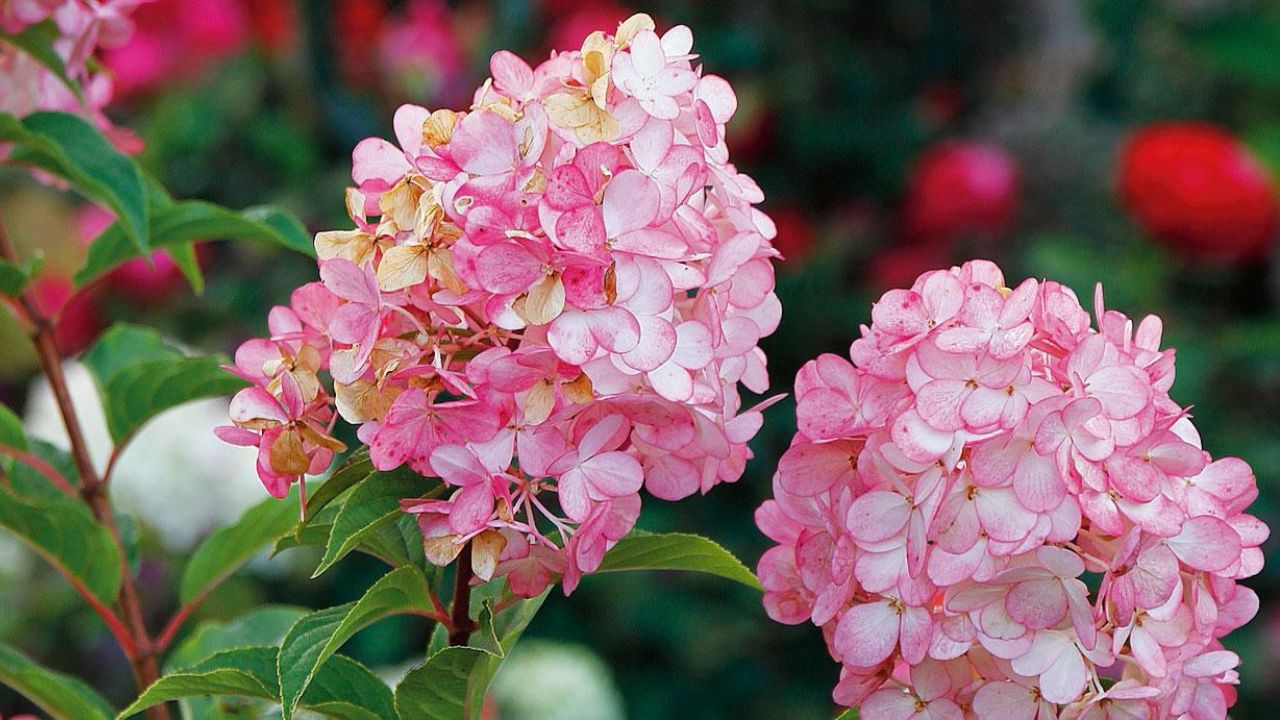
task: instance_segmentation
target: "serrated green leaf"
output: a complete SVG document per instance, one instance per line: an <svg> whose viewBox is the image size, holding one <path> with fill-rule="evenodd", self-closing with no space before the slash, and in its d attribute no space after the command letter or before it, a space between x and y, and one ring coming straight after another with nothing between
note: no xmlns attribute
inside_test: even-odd
<svg viewBox="0 0 1280 720"><path fill-rule="evenodd" d="M310 522L327 506L348 490L375 472L366 447L361 447L353 452L308 498L306 505L306 517L304 524Z"/></svg>
<svg viewBox="0 0 1280 720"><path fill-rule="evenodd" d="M54 42L62 35L53 20L46 20L29 26L19 33L13 34L0 32L0 41L14 45L34 58L53 73L80 101L84 101L82 89L68 74L64 61L54 48Z"/></svg>
<svg viewBox="0 0 1280 720"><path fill-rule="evenodd" d="M108 531L96 522L85 504L61 494L37 497L21 497L9 490L0 488L0 527L4 527L65 574L73 578L93 596L108 606L114 603L121 584L121 568L119 554Z"/></svg>
<svg viewBox="0 0 1280 720"><path fill-rule="evenodd" d="M495 625L491 602L484 602L479 618L479 629L472 635L468 646L446 647L436 652L422 665L407 674L395 691L396 708L402 717L418 720L479 720L488 685L548 595L544 592L541 596L519 602L499 615Z"/></svg>
<svg viewBox="0 0 1280 720"><path fill-rule="evenodd" d="M416 567L401 567L390 572L373 585L359 601L314 612L301 619L291 628L281 644L278 662L278 679L280 684L284 719L289 720L319 668L350 638L368 625L393 615L432 610L428 594L427 579Z"/></svg>
<svg viewBox="0 0 1280 720"><path fill-rule="evenodd" d="M116 717L123 720L156 705L185 698L222 695L279 700L279 686L274 676L277 650L270 647L251 647L235 649L219 653L188 669L162 677ZM384 720L396 718L391 691L378 677L358 662L336 654L318 672L311 689L303 698L301 706L339 720Z"/></svg>
<svg viewBox="0 0 1280 720"><path fill-rule="evenodd" d="M87 121L73 114L57 112L37 112L19 119L8 113L0 114L0 139L15 143L7 161L38 167L65 179L80 192L109 206L116 214L124 236L133 245L136 253L146 253L149 247L149 205L141 172L134 161L118 151Z"/></svg>
<svg viewBox="0 0 1280 720"><path fill-rule="evenodd" d="M35 704L55 720L110 720L113 716L113 708L88 685L76 678L44 668L17 650L0 643L0 683L9 687Z"/></svg>
<svg viewBox="0 0 1280 720"><path fill-rule="evenodd" d="M220 583L255 556L261 550L288 533L296 521L298 509L297 491L282 499L270 498L247 510L235 524L218 529L204 540L192 555L185 568L180 586L180 601L185 604L192 602Z"/></svg>
<svg viewBox="0 0 1280 720"><path fill-rule="evenodd" d="M443 492L443 485L437 480L427 479L405 468L395 471L373 474L356 486L335 518L323 557L313 575L318 576L353 550L372 533L401 516L400 499L422 497L430 491L437 494Z"/></svg>
<svg viewBox="0 0 1280 720"><path fill-rule="evenodd" d="M634 533L625 537L606 553L597 572L610 572L634 570L675 570L701 572L732 580L757 590L762 589L756 576L725 548L705 537L680 533L658 534Z"/></svg>
<svg viewBox="0 0 1280 720"><path fill-rule="evenodd" d="M170 248L194 242L221 239L267 242L311 256L315 254L311 236L294 216L278 208L261 206L238 212L202 201L177 201L166 207L153 206L150 230L151 246L155 248ZM125 261L139 255L120 226L111 225L93 241L85 265L76 272L75 281L78 286L84 285Z"/></svg>
<svg viewBox="0 0 1280 720"><path fill-rule="evenodd" d="M165 667L167 673L196 666L201 662L223 651L262 644L276 644L282 640L290 628L301 618L309 613L308 609L294 606L272 605L259 608L229 621L210 621L202 623L170 654Z"/></svg>

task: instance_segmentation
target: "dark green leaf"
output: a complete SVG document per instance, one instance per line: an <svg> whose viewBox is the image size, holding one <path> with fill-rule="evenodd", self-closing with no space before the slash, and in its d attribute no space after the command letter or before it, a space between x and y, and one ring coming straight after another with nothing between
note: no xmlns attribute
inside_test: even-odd
<svg viewBox="0 0 1280 720"><path fill-rule="evenodd" d="M447 647L437 651L422 665L409 672L396 689L395 695L396 707L401 717L425 720L479 720L487 688L503 662L545 600L547 592L539 597L519 602L499 615L495 625L490 602L485 602L479 616L480 629L471 636L468 646Z"/></svg>
<svg viewBox="0 0 1280 720"><path fill-rule="evenodd" d="M606 554L598 572L637 570L675 570L701 572L726 578L760 591L761 587L755 575L725 548L706 538L690 534L673 533L669 534L633 534L625 537Z"/></svg>
<svg viewBox="0 0 1280 720"><path fill-rule="evenodd" d="M0 644L0 683L11 688L35 704L56 720L110 720L113 716L113 708L88 685L76 678L43 668L20 652L6 645Z"/></svg>
<svg viewBox="0 0 1280 720"><path fill-rule="evenodd" d="M358 546L365 538L402 515L400 499L424 496L429 491L440 494L444 486L437 480L429 480L405 468L395 471L374 474L362 481L352 492L335 518L323 557L312 577L318 576Z"/></svg>
<svg viewBox="0 0 1280 720"><path fill-rule="evenodd" d="M401 567L387 574L371 587L359 601L314 612L299 620L289 631L281 645L278 664L279 678L283 703L283 717L288 720L311 683L317 670L348 640L360 630L375 622L393 615L432 610L425 576L415 567Z"/></svg>
<svg viewBox="0 0 1280 720"><path fill-rule="evenodd" d="M237 212L204 201L178 201L167 207L153 207L150 230L151 244L154 248L181 246L192 242L221 239L234 240L264 241L314 257L312 238L296 218L283 210L267 206L254 207ZM140 254L130 244L122 228L113 224L92 243L86 264L76 272L75 282L82 286L119 264Z"/></svg>
<svg viewBox="0 0 1280 720"><path fill-rule="evenodd" d="M306 505L306 522L310 522L322 510L346 491L376 472L369 457L368 448L362 447L352 453L308 498Z"/></svg>
<svg viewBox="0 0 1280 720"><path fill-rule="evenodd" d="M96 522L85 505L64 495L33 497L21 497L6 489L0 489L0 527L6 528L48 561L57 567L105 605L114 604L121 581L120 556L108 531Z"/></svg>
<svg viewBox="0 0 1280 720"><path fill-rule="evenodd" d="M282 499L270 498L249 509L235 524L221 528L204 540L191 557L184 571L180 587L180 601L185 604L192 602L220 583L255 556L258 552L286 534L295 525L298 509L297 491Z"/></svg>
<svg viewBox="0 0 1280 720"><path fill-rule="evenodd" d="M276 644L284 637L290 627L309 612L306 608L274 605L258 608L231 621L209 621L201 624L170 654L165 668L166 672L190 668L220 652L241 647L246 647L265 643Z"/></svg>
<svg viewBox="0 0 1280 720"><path fill-rule="evenodd" d="M122 720L156 705L184 698L222 695L279 700L279 688L275 675L276 649L268 647L248 647L221 652L188 669L162 677L117 717ZM303 698L300 706L340 720L386 720L396 718L391 691L379 678L362 665L348 658L335 655L317 674L311 690Z"/></svg>
<svg viewBox="0 0 1280 720"><path fill-rule="evenodd" d="M72 114L55 112L36 112L19 120L10 114L0 114L0 139L15 143L8 161L38 167L65 179L80 192L109 206L116 214L124 236L133 246L136 253L145 253L148 249L149 206L141 172L133 160L117 151L92 125L82 118Z"/></svg>

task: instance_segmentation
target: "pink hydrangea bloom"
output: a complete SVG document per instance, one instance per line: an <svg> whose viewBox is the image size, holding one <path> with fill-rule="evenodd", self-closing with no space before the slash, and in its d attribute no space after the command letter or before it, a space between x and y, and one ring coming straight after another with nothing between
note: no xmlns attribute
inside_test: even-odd
<svg viewBox="0 0 1280 720"><path fill-rule="evenodd" d="M993 263L975 261L922 275L910 289L887 291L846 359L826 354L803 367L796 382L798 432L774 476L774 497L757 510L757 525L778 544L763 555L758 566L768 615L787 625L811 622L823 628L832 656L843 665L834 699L876 718L1224 718L1235 697L1237 656L1223 650L1218 639L1250 620L1258 608L1257 594L1236 582L1260 572L1268 528L1244 510L1258 493L1250 467L1238 458L1214 459L1203 449L1187 410L1170 399L1175 351L1160 348L1161 323L1152 316L1137 324L1096 298L1097 330L1069 288L1029 279L1011 288Z"/></svg>
<svg viewBox="0 0 1280 720"><path fill-rule="evenodd" d="M36 23L51 19L61 35L54 41L54 50L61 58L71 79L82 88L83 101L51 71L30 55L10 43L0 43L0 111L20 117L39 111L57 111L81 114L105 132L121 150L135 152L141 149L140 140L126 131L114 127L101 111L113 97L113 81L109 72L105 72L92 62L99 49L118 47L127 42L135 29L129 14L139 5L149 0L0 0L0 29L10 33L17 33Z"/></svg>
<svg viewBox="0 0 1280 720"><path fill-rule="evenodd" d="M254 385L237 396L226 440L261 446L260 475L273 495L311 472L337 447L331 433L335 415L355 425L377 469L404 466L441 479L449 491L441 497L404 499L403 508L418 515L428 558L441 565L452 562L468 542L478 578L506 577L513 593L535 596L559 577L569 592L637 522L643 490L662 500L678 500L740 478L764 407L743 408L739 384L759 394L768 390L766 359L758 344L781 320L773 273L773 223L755 207L762 194L728 159L723 130L737 104L729 85L695 65L689 30L678 26L659 36L649 16L636 15L611 33L593 32L579 50L554 54L535 68L507 51L492 56L491 73L466 113L404 105L394 115L396 142L371 137L357 146L347 205L354 228L318 234L319 282L304 287L270 317L271 338L247 341L237 354L234 371Z"/></svg>

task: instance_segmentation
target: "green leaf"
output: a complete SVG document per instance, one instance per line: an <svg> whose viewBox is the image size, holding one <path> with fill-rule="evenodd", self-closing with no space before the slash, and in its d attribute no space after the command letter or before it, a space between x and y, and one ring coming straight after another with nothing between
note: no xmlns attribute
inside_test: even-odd
<svg viewBox="0 0 1280 720"><path fill-rule="evenodd" d="M144 362L175 359L183 357L181 350L170 344L154 329L126 323L117 323L107 330L84 356L83 361L92 374L100 389L108 386L115 376L132 366Z"/></svg>
<svg viewBox="0 0 1280 720"><path fill-rule="evenodd" d="M38 167L68 180L78 191L107 205L115 212L126 239L131 242L138 253L145 253L148 249L149 206L141 172L133 160L117 151L91 124L76 115L56 112L38 112L26 116L20 120L10 114L0 114L0 140L16 143L8 161Z"/></svg>
<svg viewBox="0 0 1280 720"><path fill-rule="evenodd" d="M258 608L231 621L210 621L202 623L170 654L165 667L166 672L190 668L220 652L264 643L273 644L280 642L293 624L310 612L306 608L280 605L272 605Z"/></svg>
<svg viewBox="0 0 1280 720"><path fill-rule="evenodd" d="M0 258L0 295L17 298L25 291L30 279L38 274L44 263L44 255L38 249L35 254L20 266Z"/></svg>
<svg viewBox="0 0 1280 720"><path fill-rule="evenodd" d="M490 602L485 602L479 617L479 630L472 635L469 646L446 647L436 652L422 665L407 674L395 691L395 703L401 717L419 720L476 720L480 717L487 688L503 662L545 600L547 592L538 597L523 601L504 611L495 625Z"/></svg>
<svg viewBox="0 0 1280 720"><path fill-rule="evenodd" d="M195 399L228 395L246 386L246 382L222 369L227 359L218 356L188 357L167 343L153 330L120 323L103 335L85 357L85 362L97 381L110 433L117 444L123 443L145 422L165 410Z"/></svg>
<svg viewBox="0 0 1280 720"><path fill-rule="evenodd" d="M171 258L180 271L187 280L195 295L199 296L203 294L204 288L204 278L195 246L193 243L170 245L167 250Z"/></svg>
<svg viewBox="0 0 1280 720"><path fill-rule="evenodd" d="M0 445L26 451L28 447L27 439L21 419L6 405L0 405Z"/></svg>
<svg viewBox="0 0 1280 720"><path fill-rule="evenodd" d="M202 201L178 201L163 207L153 207L150 229L151 247L170 248L194 242L219 239L267 242L314 257L314 248L312 239L300 222L287 211L268 206L258 206L238 212ZM123 262L137 256L140 252L128 242L124 229L113 224L93 241L85 265L74 275L77 285L82 286Z"/></svg>
<svg viewBox="0 0 1280 720"><path fill-rule="evenodd" d="M367 447L361 447L355 451L309 496L306 504L305 523L311 522L318 513L352 487L375 473Z"/></svg>
<svg viewBox="0 0 1280 720"><path fill-rule="evenodd" d="M851 708L840 714L835 720L858 720L859 716L859 712L857 708Z"/></svg>
<svg viewBox="0 0 1280 720"><path fill-rule="evenodd" d="M675 570L701 572L732 580L757 590L762 589L755 575L725 548L706 538L684 533L656 534L634 533L625 537L606 553L598 572L637 570Z"/></svg>
<svg viewBox="0 0 1280 720"><path fill-rule="evenodd" d="M34 58L53 73L81 102L85 101L79 84L70 78L62 58L53 47L54 41L62 35L53 20L46 20L29 26L19 33L15 34L0 32L0 40L18 47Z"/></svg>
<svg viewBox="0 0 1280 720"><path fill-rule="evenodd" d="M219 584L251 559L261 550L288 533L296 522L298 502L296 491L283 499L270 498L249 509L235 524L221 528L205 539L192 555L184 571L180 587L180 599L183 604L191 603Z"/></svg>
<svg viewBox="0 0 1280 720"><path fill-rule="evenodd" d="M360 630L375 622L393 615L431 610L426 577L416 567L401 567L390 572L373 585L359 601L314 612L302 618L291 628L281 644L278 662L278 678L280 684L284 719L289 720L320 667L348 640Z"/></svg>
<svg viewBox="0 0 1280 720"><path fill-rule="evenodd" d="M415 517L403 513L402 516L379 528L361 540L355 549L382 561L393 568L409 565L421 567L424 561L422 536ZM330 506L311 522L277 541L272 552L273 556L290 549L305 546L324 548L333 529L333 520L341 506Z"/></svg>
<svg viewBox="0 0 1280 720"><path fill-rule="evenodd" d="M247 647L221 652L190 668L162 677L116 717L123 720L156 705L185 698L223 695L279 700L279 687L275 677L276 649L269 647ZM300 706L340 720L386 720L396 718L392 692L376 675L359 663L343 656L335 655L317 673L311 689L303 698Z"/></svg>
<svg viewBox="0 0 1280 720"><path fill-rule="evenodd" d="M113 716L113 710L109 703L79 679L43 668L22 653L4 644L0 644L0 684L7 686L34 703L55 720L110 720Z"/></svg>
<svg viewBox="0 0 1280 720"><path fill-rule="evenodd" d="M431 480L418 475L406 467L395 471L374 473L358 484L335 517L324 555L313 575L318 576L357 547L362 541L379 529L402 515L400 499L422 497L430 491L435 495L443 492L443 485L437 480Z"/></svg>
<svg viewBox="0 0 1280 720"><path fill-rule="evenodd" d="M121 568L119 554L108 531L95 521L86 505L64 495L53 495L37 497L21 497L8 490L0 489L0 526L7 529L105 605L114 604L121 582Z"/></svg>

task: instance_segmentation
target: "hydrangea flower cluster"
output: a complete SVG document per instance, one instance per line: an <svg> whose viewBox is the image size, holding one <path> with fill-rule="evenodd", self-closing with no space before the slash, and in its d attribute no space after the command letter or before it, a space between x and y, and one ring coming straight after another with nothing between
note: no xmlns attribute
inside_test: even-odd
<svg viewBox="0 0 1280 720"><path fill-rule="evenodd" d="M347 207L355 229L317 234L320 281L303 286L269 316L270 338L247 341L236 354L235 371L254 384L234 397L224 440L259 446L259 475L271 493L281 497L301 477L323 471L341 446L331 432L338 416L355 425L378 470L406 465L422 475L440 477L451 492L445 498L404 500L404 509L419 516L429 559L450 564L470 542L472 568L482 580L504 575L515 594L535 596L560 575L568 592L637 521L641 487L660 499L676 500L738 478L750 453L746 444L762 423L761 407L742 409L738 383L758 393L767 390L766 360L757 343L781 320L772 267L774 226L754 205L763 198L758 186L729 163L724 126L737 104L728 82L695 66L690 30L678 26L659 36L650 17L637 14L613 33L594 32L578 51L555 54L535 69L508 51L492 56L491 73L466 113L404 105L394 116L397 144L370 138L357 145ZM334 382L331 393L320 377L326 369Z"/></svg>
<svg viewBox="0 0 1280 720"><path fill-rule="evenodd" d="M0 110L21 117L37 111L58 111L82 114L107 134L122 150L133 151L140 149L140 142L128 132L113 126L101 110L112 100L113 84L110 74L101 70L93 61L99 48L119 47L127 41L134 31L134 25L128 16L136 6L148 0L0 0L0 30L10 34L20 33L34 24L51 19L59 33L53 48L64 63L68 76L82 88L84 99L83 103L57 75L34 57L12 44L0 42Z"/></svg>
<svg viewBox="0 0 1280 720"><path fill-rule="evenodd" d="M1095 297L1097 329L1070 288L1029 279L1010 289L995 264L975 260L957 268L926 273L908 290L890 290L873 306L872 323L851 346L851 361L827 354L805 365L796 381L798 432L773 481L775 496L757 511L757 525L777 543L759 561L767 611L778 622L822 626L831 654L844 666L833 697L873 718L1224 718L1234 698L1237 659L1218 639L1248 621L1258 609L1258 596L1236 581L1260 572L1267 526L1243 511L1258 494L1250 467L1239 458L1214 459L1203 449L1188 412L1167 394L1174 380L1174 350L1160 348L1162 322L1153 315L1136 324Z"/></svg>

